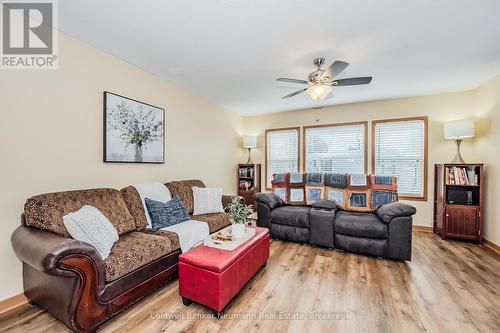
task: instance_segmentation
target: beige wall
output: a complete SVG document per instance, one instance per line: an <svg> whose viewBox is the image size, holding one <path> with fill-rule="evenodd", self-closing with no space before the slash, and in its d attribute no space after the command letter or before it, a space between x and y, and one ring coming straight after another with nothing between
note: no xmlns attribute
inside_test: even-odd
<svg viewBox="0 0 500 333"><path fill-rule="evenodd" d="M429 200L425 202L412 202L418 209L415 224L428 226L432 225L432 164L450 161L454 154L453 142L443 140L442 122L449 120L474 117L478 119L478 137L463 144L463 157L470 162L486 162L488 180L486 237L500 244L499 209L494 205L499 201L500 181L499 159L496 145L499 141L500 119L500 76L474 91L328 107L320 110L304 110L243 118L107 54L60 33L60 69L47 71L0 71L0 170L2 189L0 193L0 265L2 272L0 279L0 300L22 292L21 265L13 253L9 239L12 232L18 225L24 202L28 196L44 192L96 187L120 187L139 182L158 181L200 177L210 186L223 186L226 193L235 193L234 164L245 159L245 153L241 148L241 133L259 133L259 148L253 151L254 160L264 164L264 129L271 128L426 115L429 116ZM167 110L166 163L162 165L107 164L102 163L102 93L104 89L162 107Z"/></svg>
<svg viewBox="0 0 500 333"><path fill-rule="evenodd" d="M490 160L486 160L489 155L480 153L475 149L477 141L487 141L489 150L493 149L494 135L498 142L498 132L490 131L487 138L482 136L484 121L478 117L487 112L494 113L497 129L499 120L498 112L499 104L499 98L498 79L496 87L492 85L481 90L418 97L350 104L328 107L321 109L308 109L291 112L279 113L244 118L245 132L259 135L259 148L254 151L254 160L264 165L265 154L264 143L264 132L266 128L274 128L360 121L418 116L428 116L429 120L428 201L414 201L408 202L417 208L417 214L415 218L415 224L425 226L432 226L433 218L433 190L434 172L433 167L435 163L449 162L453 159L455 148L453 141L445 140L443 130L443 122L447 121L472 117L478 118L478 136L474 139L464 140L462 147L462 155L467 162L488 163L490 185L487 193L498 195L499 187L498 183L500 176L494 176ZM498 218L499 211L497 208L495 213L489 212L486 230L486 236L494 240L499 238L499 229L492 217ZM368 153L369 159L368 164L371 171L371 122L368 127L369 137ZM478 109L478 95L484 96L483 110ZM496 100L496 108L494 112L490 105ZM301 146L301 169L303 159ZM496 125L492 121L490 126ZM493 180L497 181L494 186Z"/></svg>
<svg viewBox="0 0 500 333"><path fill-rule="evenodd" d="M10 240L11 233L19 224L24 202L29 196L43 192L96 187L110 187L119 188L132 183L192 178L202 178L209 186L223 186L226 193L235 193L236 187L234 174L236 159L244 160L244 151L240 148L239 127L240 117L159 78L65 35L60 34L60 64L58 70L20 71L0 71L0 173L1 177L0 208L0 300L22 292L21 265L12 251ZM102 94L104 89L165 108L167 113L166 140L166 163L162 165L120 164L106 164L102 162Z"/></svg>
<svg viewBox="0 0 500 333"><path fill-rule="evenodd" d="M474 91L475 95L476 104L475 108L477 117L476 130L480 133L476 140L475 148L485 165L485 181L486 185L485 196L485 237L496 244L500 246L500 208L498 207L500 202L500 92L500 74Z"/></svg>

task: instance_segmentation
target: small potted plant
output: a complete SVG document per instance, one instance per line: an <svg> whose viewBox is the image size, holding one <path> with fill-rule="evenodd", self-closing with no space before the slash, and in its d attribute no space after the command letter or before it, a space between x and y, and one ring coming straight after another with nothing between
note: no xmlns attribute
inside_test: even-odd
<svg viewBox="0 0 500 333"><path fill-rule="evenodd" d="M230 204L228 206L228 210L230 214L231 218L232 225L231 230L235 238L242 238L245 234L245 224L248 218L253 212L252 206L243 204L239 200L235 200Z"/></svg>

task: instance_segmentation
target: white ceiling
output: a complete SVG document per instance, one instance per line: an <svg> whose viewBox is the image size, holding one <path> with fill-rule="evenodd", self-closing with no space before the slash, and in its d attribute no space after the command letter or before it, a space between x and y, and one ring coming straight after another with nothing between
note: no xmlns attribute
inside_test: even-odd
<svg viewBox="0 0 500 333"><path fill-rule="evenodd" d="M141 0L59 0L60 30L187 89L231 110L244 115L250 115L353 102L421 95L474 88L500 72L500 0L406 0L344 0L171 0L167 1ZM338 77L373 76L373 82L367 86L334 87L334 97L319 103L312 101L306 93L284 101L281 97L299 89L301 85L276 82L277 77L305 78L313 70L312 59L320 56L326 58L327 65L336 60L348 61L351 65Z"/></svg>

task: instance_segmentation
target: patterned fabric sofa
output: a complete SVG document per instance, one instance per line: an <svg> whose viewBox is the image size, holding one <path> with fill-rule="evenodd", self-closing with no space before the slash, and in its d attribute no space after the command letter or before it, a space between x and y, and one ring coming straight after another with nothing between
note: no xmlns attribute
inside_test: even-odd
<svg viewBox="0 0 500 333"><path fill-rule="evenodd" d="M86 332L95 331L97 327L107 320L177 276L178 257L181 252L177 234L165 231L154 232L146 229L147 223L143 206L138 193L134 187L130 186L121 190L109 189L90 189L42 194L29 198L26 203L21 226L16 229L11 238L14 251L23 264L23 276L24 292L29 300L48 311L75 332ZM87 204L96 207L109 219L119 233L119 239L114 245L108 258L103 261L94 247L86 243L72 239L63 225L63 216L80 208ZM189 212L193 213L192 186L205 187L201 180L188 180L171 182L166 184L172 195L179 195ZM193 218L208 222L210 232L215 232L230 224L229 214L225 213L197 215ZM224 208L235 196L223 196Z"/></svg>
<svg viewBox="0 0 500 333"><path fill-rule="evenodd" d="M258 219L257 225L270 229L273 238L339 249L340 250L399 260L411 260L412 217L416 212L415 207L397 201L396 178L362 175L354 182L351 175L286 173L275 175L273 182L273 193L259 193L255 195Z"/></svg>

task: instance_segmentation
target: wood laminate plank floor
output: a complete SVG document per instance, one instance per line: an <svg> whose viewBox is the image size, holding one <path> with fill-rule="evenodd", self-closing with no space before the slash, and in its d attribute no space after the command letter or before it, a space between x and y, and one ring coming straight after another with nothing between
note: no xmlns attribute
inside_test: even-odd
<svg viewBox="0 0 500 333"><path fill-rule="evenodd" d="M195 304L184 306L178 294L178 281L172 282L113 319L99 329L102 333L133 332L460 332L500 332L500 260L498 255L483 246L456 241L445 241L430 233L415 232L413 239L413 258L411 262L402 262L380 259L288 242L272 241L270 258L266 267L261 270L228 306L226 312L229 317L218 320L211 317L211 312L202 306ZM66 327L40 308L26 305L0 316L0 332L69 332Z"/></svg>

